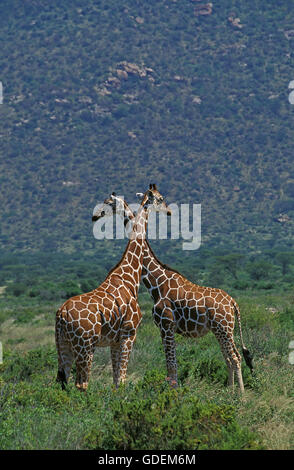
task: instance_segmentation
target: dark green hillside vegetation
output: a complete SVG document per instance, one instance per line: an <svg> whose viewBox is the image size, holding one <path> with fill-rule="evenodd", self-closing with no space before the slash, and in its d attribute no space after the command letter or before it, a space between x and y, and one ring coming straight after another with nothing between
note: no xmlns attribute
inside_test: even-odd
<svg viewBox="0 0 294 470"><path fill-rule="evenodd" d="M1 4L1 41L5 45L0 56L1 79L3 83L4 101L0 108L1 144L1 245L12 250L51 250L94 249L90 218L94 205L113 190L125 195L127 200L134 201L135 192L144 190L150 181L155 181L170 202L201 203L203 238L206 247L226 246L237 251L262 249L289 250L293 244L294 203L292 166L293 156L292 120L294 111L288 101L288 83L293 77L292 37L293 13L291 2L267 0L253 2L231 1L214 2L211 14L198 17L194 11L197 5L189 0L136 2L127 0L122 3L113 0L31 1L4 0Z"/></svg>

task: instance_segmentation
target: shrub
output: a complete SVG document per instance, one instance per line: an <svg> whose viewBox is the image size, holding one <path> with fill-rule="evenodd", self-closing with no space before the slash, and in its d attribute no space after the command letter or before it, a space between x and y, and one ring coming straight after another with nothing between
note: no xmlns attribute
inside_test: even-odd
<svg viewBox="0 0 294 470"><path fill-rule="evenodd" d="M64 289L65 297L68 298L73 297L73 296L82 294L82 292L81 288L77 282L72 280L68 280L62 285L63 291Z"/></svg>
<svg viewBox="0 0 294 470"><path fill-rule="evenodd" d="M27 285L25 283L21 282L15 282L10 284L6 287L6 291L5 293L9 295L14 295L12 296L18 297L26 293L27 289Z"/></svg>
<svg viewBox="0 0 294 470"><path fill-rule="evenodd" d="M194 395L189 394L189 390L183 387L176 390L170 388L163 375L155 371L150 371L137 385L130 385L126 390L123 386L113 398L110 404L112 419L107 423L104 435L93 429L85 436L85 446L90 449L141 450L148 449L167 450L220 449L226 448L226 441L230 443L231 449L249 448L259 448L254 435L237 424L233 407L226 405L219 406L212 403L203 403Z"/></svg>
<svg viewBox="0 0 294 470"><path fill-rule="evenodd" d="M18 353L11 353L8 360L2 365L3 377L6 381L16 382L17 381L30 380L33 375L43 373L49 369L53 371L57 366L57 362L56 351L54 347L42 347L28 352L21 355Z"/></svg>

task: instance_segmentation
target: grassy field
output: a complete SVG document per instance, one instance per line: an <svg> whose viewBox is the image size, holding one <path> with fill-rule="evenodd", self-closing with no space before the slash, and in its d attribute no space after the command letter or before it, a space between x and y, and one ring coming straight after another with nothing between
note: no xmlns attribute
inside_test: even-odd
<svg viewBox="0 0 294 470"><path fill-rule="evenodd" d="M3 345L4 359L0 369L0 449L137 449L162 450L195 449L294 449L294 395L293 366L289 362L289 342L294 339L294 321L293 294L251 292L234 295L240 304L244 341L254 355L255 373L252 377L246 365L242 363L245 393L241 398L236 389L233 393L227 386L227 370L216 340L211 333L198 341L177 337L177 351L180 385L177 390L170 390L165 380L165 361L159 333L151 318L151 303L146 292L140 294L140 302L144 315L129 365L127 384L118 390L113 389L109 349L97 349L88 391L85 395L75 390L73 376L65 392L55 382L57 362L54 340L54 318L59 302L42 302L38 299L1 299L1 321L0 338ZM238 332L236 328L236 343L240 347Z"/></svg>

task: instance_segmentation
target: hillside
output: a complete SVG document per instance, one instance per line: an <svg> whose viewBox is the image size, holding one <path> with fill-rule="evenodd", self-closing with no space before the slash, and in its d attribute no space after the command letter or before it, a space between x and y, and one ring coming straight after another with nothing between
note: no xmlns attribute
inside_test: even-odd
<svg viewBox="0 0 294 470"><path fill-rule="evenodd" d="M203 10L198 2L190 0L132 1L100 0L29 1L3 0L1 5L0 32L2 47L0 55L1 80L3 84L3 103L0 107L1 144L0 183L1 249L14 252L28 250L90 251L103 245L93 239L91 217L94 206L114 190L132 202L136 191L145 191L149 182L156 182L169 202L202 203L202 247L252 252L268 249L290 250L293 242L294 196L293 156L293 108L288 101L288 84L293 78L293 26L294 14L291 2L268 0L249 2L222 0ZM166 241L169 251L180 246ZM113 250L113 244L105 243L102 249Z"/></svg>

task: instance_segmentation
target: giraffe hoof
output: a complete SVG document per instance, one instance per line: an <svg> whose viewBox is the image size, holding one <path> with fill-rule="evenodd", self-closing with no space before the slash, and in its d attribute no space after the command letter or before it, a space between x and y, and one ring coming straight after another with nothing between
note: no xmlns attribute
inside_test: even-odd
<svg viewBox="0 0 294 470"><path fill-rule="evenodd" d="M172 377L167 376L166 378L166 382L167 380L172 388L177 388L178 386L177 380L175 379L170 378Z"/></svg>
<svg viewBox="0 0 294 470"><path fill-rule="evenodd" d="M81 391L82 392L86 393L87 391L88 384L84 383L80 384L76 384L77 389Z"/></svg>
<svg viewBox="0 0 294 470"><path fill-rule="evenodd" d="M173 388L177 388L178 386L177 380L170 380L170 386Z"/></svg>

